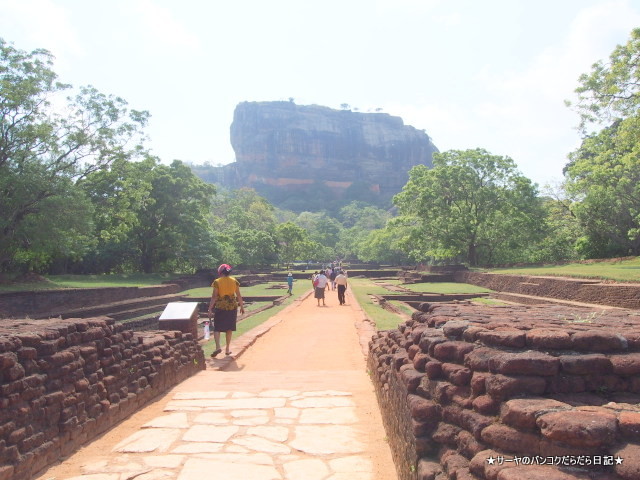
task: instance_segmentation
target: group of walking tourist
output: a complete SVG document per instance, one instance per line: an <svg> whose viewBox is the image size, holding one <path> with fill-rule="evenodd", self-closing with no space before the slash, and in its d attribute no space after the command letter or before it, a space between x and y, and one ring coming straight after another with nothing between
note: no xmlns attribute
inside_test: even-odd
<svg viewBox="0 0 640 480"><path fill-rule="evenodd" d="M244 302L240 290L240 285L237 279L231 276L232 267L227 264L221 264L218 269L218 278L210 285L213 289L208 311L209 322L213 324L213 336L215 344L215 348L210 357L215 358L222 352L221 343L221 333L225 332L225 354L228 356L232 354L230 347L233 333L236 329L238 308L244 314ZM314 289L314 295L320 307L320 300L325 307L325 291L329 289L333 291L337 290L339 305L346 305L345 293L348 285L347 272L334 265L329 265L325 269L314 273L311 278ZM291 296L294 281L292 273L288 273L287 280L288 292Z"/></svg>
<svg viewBox="0 0 640 480"><path fill-rule="evenodd" d="M325 298L325 291L330 288L334 292L337 288L339 305L343 305L346 303L345 296L346 289L348 284L346 271L344 271L334 266L328 266L325 270L321 270L313 274L311 278L314 289L314 298L316 298L318 302L318 306L320 306L320 300L322 300L322 305L326 307Z"/></svg>

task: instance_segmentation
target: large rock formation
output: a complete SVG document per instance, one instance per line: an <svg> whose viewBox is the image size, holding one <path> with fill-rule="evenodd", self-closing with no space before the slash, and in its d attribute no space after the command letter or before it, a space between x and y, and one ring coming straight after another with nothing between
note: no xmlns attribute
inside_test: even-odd
<svg viewBox="0 0 640 480"><path fill-rule="evenodd" d="M333 193L332 197L351 199L369 199L387 200L402 189L408 178L408 171L414 166L420 164L431 166L433 153L438 151L425 132L404 124L401 118L382 113L362 113L317 106L303 106L290 102L242 102L236 108L231 129L231 142L236 155L236 162L223 167L223 179L232 187L252 187L277 204L301 191L308 192L310 188Z"/></svg>

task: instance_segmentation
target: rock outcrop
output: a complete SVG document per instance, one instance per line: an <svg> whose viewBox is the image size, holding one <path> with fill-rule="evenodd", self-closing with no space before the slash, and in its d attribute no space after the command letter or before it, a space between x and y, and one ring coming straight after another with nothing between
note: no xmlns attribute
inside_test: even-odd
<svg viewBox="0 0 640 480"><path fill-rule="evenodd" d="M231 129L231 142L236 155L236 162L222 168L225 183L233 188L252 187L276 203L281 198L294 192L320 188L339 197L371 196L384 200L400 191L408 179L408 171L414 166L420 164L431 166L433 153L438 151L425 132L404 124L401 118L382 113L363 113L346 110L335 110L320 106L303 106L290 102L242 102L236 108Z"/></svg>

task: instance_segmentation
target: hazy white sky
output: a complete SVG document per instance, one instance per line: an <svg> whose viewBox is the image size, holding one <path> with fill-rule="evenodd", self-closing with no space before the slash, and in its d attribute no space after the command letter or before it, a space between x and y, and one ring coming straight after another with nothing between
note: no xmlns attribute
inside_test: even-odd
<svg viewBox="0 0 640 480"><path fill-rule="evenodd" d="M606 59L617 44L626 43L633 28L640 26L640 0L257 0L0 0L0 36L22 50L46 48L56 56L55 69L62 81L78 86L91 84L104 93L124 97L132 108L148 110L152 116L148 130L152 151L166 162L176 159L197 163L227 164L235 159L228 137L235 106L242 101L294 100L299 104L317 104L337 108L344 102L362 111L379 108L428 133L440 151L480 147L514 159L523 173L540 185L561 180L567 154L579 145L578 116L564 105L564 99L571 99L580 74L588 72L595 60Z"/></svg>

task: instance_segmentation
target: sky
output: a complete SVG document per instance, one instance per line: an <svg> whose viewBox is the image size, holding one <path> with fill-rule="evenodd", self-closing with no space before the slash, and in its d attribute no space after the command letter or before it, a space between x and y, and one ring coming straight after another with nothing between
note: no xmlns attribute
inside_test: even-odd
<svg viewBox="0 0 640 480"><path fill-rule="evenodd" d="M54 68L60 80L78 87L91 84L103 93L123 97L133 109L150 111L148 147L167 164L176 159L197 164L226 164L236 160L228 136L236 104L245 101L273 101L293 99L299 105L316 104L338 109L345 103L362 112L382 110L427 133L440 151L482 148L496 155L512 157L523 174L541 186L560 183L568 154L579 146L578 115L564 104L574 98L579 76L590 71L592 63L607 59L617 44L626 44L632 29L640 26L640 0L150 0L0 0L0 36L20 50L47 49L56 57Z"/></svg>

